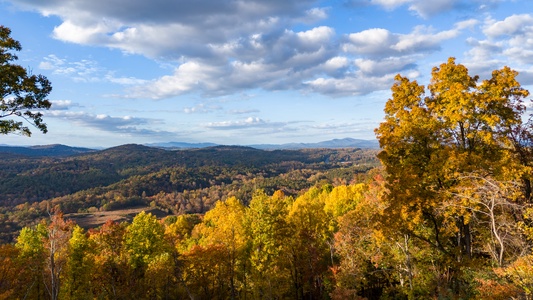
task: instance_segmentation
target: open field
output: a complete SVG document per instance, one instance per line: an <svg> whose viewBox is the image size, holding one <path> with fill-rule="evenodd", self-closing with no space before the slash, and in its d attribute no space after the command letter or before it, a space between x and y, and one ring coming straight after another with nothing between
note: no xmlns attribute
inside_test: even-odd
<svg viewBox="0 0 533 300"><path fill-rule="evenodd" d="M106 211L90 213L74 213L66 214L65 218L73 221L81 227L86 229L89 228L94 228L100 226L109 220L116 222L128 221L129 222L139 213L142 211L153 214L159 219L164 217L168 215L168 214L156 208L145 206L146 207L141 207L118 210L110 211Z"/></svg>

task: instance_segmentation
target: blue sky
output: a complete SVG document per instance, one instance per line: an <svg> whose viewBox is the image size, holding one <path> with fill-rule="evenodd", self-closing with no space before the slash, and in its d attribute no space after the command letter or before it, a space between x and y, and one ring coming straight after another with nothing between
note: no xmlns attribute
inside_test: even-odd
<svg viewBox="0 0 533 300"><path fill-rule="evenodd" d="M423 84L428 84L431 68L454 56L474 74L487 78L492 70L508 66L520 72L519 81L530 90L533 83L533 0L352 0L330 1L292 0L91 0L0 0L0 24L12 28L12 36L24 46L17 63L49 78L54 86L49 98L53 103L52 109L44 113L49 133L34 132L31 138L14 135L1 136L0 144L23 145L61 144L90 147L109 147L129 143L139 144L176 141L245 145L263 143L316 142L337 138L375 139L373 131L383 117L383 107L389 97L394 75L400 73Z"/></svg>

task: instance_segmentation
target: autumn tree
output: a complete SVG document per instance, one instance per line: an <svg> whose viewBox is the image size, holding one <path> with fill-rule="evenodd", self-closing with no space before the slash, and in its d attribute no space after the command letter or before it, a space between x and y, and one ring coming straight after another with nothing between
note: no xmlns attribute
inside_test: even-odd
<svg viewBox="0 0 533 300"><path fill-rule="evenodd" d="M135 216L132 222L126 229L123 242L124 248L133 272L131 282L134 286L130 287L132 293L136 289L144 290L146 294L158 294L161 290L161 286L150 284L150 277L159 278L162 285L167 284L165 275L172 273L172 259L169 253L167 245L164 238L165 228L157 219L153 214L142 212Z"/></svg>
<svg viewBox="0 0 533 300"><path fill-rule="evenodd" d="M68 221L64 220L63 215L60 211L51 215L51 219L46 232L46 237L43 239L46 256L46 270L47 277L45 280L45 285L52 300L58 300L63 278L63 274L67 263L69 246L69 241L71 237L72 231L74 225L72 221Z"/></svg>
<svg viewBox="0 0 533 300"><path fill-rule="evenodd" d="M206 213L202 222L197 229L201 235L200 245L205 246L218 245L220 250L225 257L221 263L225 268L223 276L227 277L222 280L217 281L228 281L230 293L230 298L235 299L242 292L247 293L244 289L246 285L247 258L245 255L247 244L247 238L244 225L245 215L245 207L236 197L231 197L226 200L217 202L214 208Z"/></svg>
<svg viewBox="0 0 533 300"><path fill-rule="evenodd" d="M440 257L439 265L442 269L435 273L435 292L450 290L457 294L468 292L469 287L462 285L460 278L465 267L469 265L475 253L471 224L472 202L465 205L449 205L452 192L462 185L461 176L474 172L483 177L490 176L498 180L511 180L523 175L523 166L515 159L516 152L510 136L513 129L522 123L521 117L526 108L522 100L530 94L516 81L517 72L507 67L494 71L491 78L478 83L478 76L470 76L466 67L456 63L453 57L432 70L432 78L427 91L424 86L399 75L395 76L396 82L392 87L392 97L385 105L385 119L376 130L382 150L378 156L385 167L388 193L385 197L388 206L384 213L384 226L396 228L403 234L425 242L435 250L435 257Z"/></svg>
<svg viewBox="0 0 533 300"><path fill-rule="evenodd" d="M246 211L246 222L247 234L250 239L250 263L252 268L251 277L251 284L252 298L261 299L284 298L290 289L290 273L287 267L287 256L284 252L287 241L290 235L289 226L286 219L288 213L289 205L287 197L283 197L279 193L270 197L262 190L255 191L255 193Z"/></svg>
<svg viewBox="0 0 533 300"><path fill-rule="evenodd" d="M69 250L65 274L63 299L92 299L92 284L91 276L94 271L94 256L91 250L93 245L89 239L87 234L84 229L76 225L73 229L71 237L69 241Z"/></svg>
<svg viewBox="0 0 533 300"><path fill-rule="evenodd" d="M312 188L301 196L297 197L290 207L290 209L286 217L290 235L285 244L285 249L281 255L287 256L291 273L291 287L293 299L320 299L325 297L326 293L326 284L329 267L332 267L333 262L331 245L332 231L330 227L330 219L326 212L324 198L330 193L330 189L324 189ZM350 200L338 199L343 202Z"/></svg>
<svg viewBox="0 0 533 300"><path fill-rule="evenodd" d="M43 114L39 110L51 108L51 103L46 99L52 89L51 84L45 76L39 75L33 75L21 66L12 63L19 58L12 52L22 50L20 43L11 37L11 29L0 25L0 134L18 133L27 136L31 136L31 131L28 126L25 126L23 121L18 121L13 118L21 118L29 123L44 133L47 133L47 127L42 118Z"/></svg>
<svg viewBox="0 0 533 300"><path fill-rule="evenodd" d="M17 258L18 256L18 249L14 245L8 244L0 245L0 299L5 299L14 298L16 290L20 288L19 283L20 274L23 269L23 265L19 261Z"/></svg>
<svg viewBox="0 0 533 300"><path fill-rule="evenodd" d="M91 277L92 287L95 293L110 299L123 299L128 298L129 294L128 288L129 288L131 269L124 248L123 241L127 223L116 223L110 220L99 228L90 232L89 241L93 247L94 270Z"/></svg>
<svg viewBox="0 0 533 300"><path fill-rule="evenodd" d="M43 241L47 235L47 229L45 223L39 223L35 228L25 227L21 230L16 242L15 246L19 251L18 259L26 267L20 276L24 279L21 289L17 292L20 293L19 298L44 299L46 298L46 289L44 285L43 278L45 270L45 247Z"/></svg>

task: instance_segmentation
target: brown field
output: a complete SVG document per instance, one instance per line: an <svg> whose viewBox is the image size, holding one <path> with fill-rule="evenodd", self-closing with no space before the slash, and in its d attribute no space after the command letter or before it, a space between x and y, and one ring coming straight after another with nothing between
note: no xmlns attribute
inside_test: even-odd
<svg viewBox="0 0 533 300"><path fill-rule="evenodd" d="M90 213L73 213L64 215L65 219L69 219L72 220L81 227L86 229L89 228L94 228L99 226L110 220L117 222L125 221L130 222L136 215L142 211L153 214L159 219L169 215L168 214L156 208L148 207L140 207L136 208L132 208L120 210L110 211L106 211Z"/></svg>

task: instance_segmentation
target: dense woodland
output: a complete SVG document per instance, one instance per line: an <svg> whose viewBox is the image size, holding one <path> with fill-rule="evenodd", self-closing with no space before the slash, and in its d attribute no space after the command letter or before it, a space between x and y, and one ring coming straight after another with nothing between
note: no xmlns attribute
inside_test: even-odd
<svg viewBox="0 0 533 300"><path fill-rule="evenodd" d="M385 110L385 119L375 131L382 149L378 152L353 149L334 150L264 151L241 147L218 147L186 151L168 151L133 145L129 145L100 152L63 158L14 158L1 162L3 217L6 243L0 247L0 298L19 299L533 299L533 217L532 200L533 124L528 121L525 101L529 94L516 80L517 73L507 67L494 71L491 78L481 81L451 57L447 62L433 68L431 81L427 88L398 74ZM69 215L115 210L146 204L169 214L162 218L141 211L131 222L109 222L93 228L82 228L69 219ZM15 232L17 237L9 241L9 232Z"/></svg>
<svg viewBox="0 0 533 300"><path fill-rule="evenodd" d="M167 214L204 213L214 206L215 202L235 196L246 204L250 201L255 190L261 189L270 194L278 190L293 196L302 191L318 184L327 183L337 184L350 182L359 177L364 177L365 172L379 164L375 150L345 149L318 149L265 151L247 147L223 146L199 149L171 151L137 145L126 145L106 150L68 157L41 157L13 156L0 161L0 220L3 242L12 242L22 227L35 225L52 210L66 213L92 213L102 211L114 211L130 207L148 206L159 209Z"/></svg>

